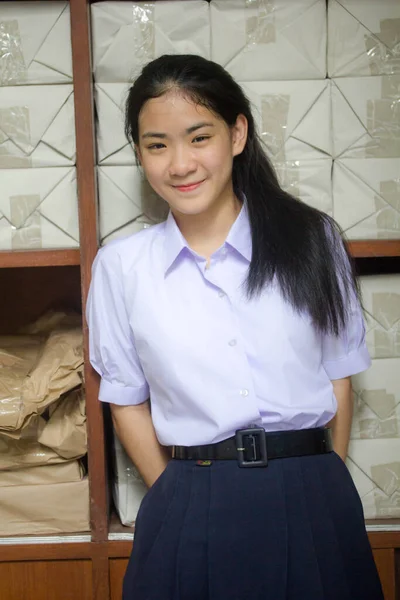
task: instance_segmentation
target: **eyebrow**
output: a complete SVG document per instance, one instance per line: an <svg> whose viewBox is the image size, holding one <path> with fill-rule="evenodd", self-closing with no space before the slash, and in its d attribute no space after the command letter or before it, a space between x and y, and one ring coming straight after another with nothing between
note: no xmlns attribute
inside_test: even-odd
<svg viewBox="0 0 400 600"><path fill-rule="evenodd" d="M214 123L204 122L200 122L186 129L186 134L190 134L199 129L205 127L214 127ZM155 132L147 132L142 135L142 139L147 138L155 138L164 139L168 137L167 134L163 133Z"/></svg>

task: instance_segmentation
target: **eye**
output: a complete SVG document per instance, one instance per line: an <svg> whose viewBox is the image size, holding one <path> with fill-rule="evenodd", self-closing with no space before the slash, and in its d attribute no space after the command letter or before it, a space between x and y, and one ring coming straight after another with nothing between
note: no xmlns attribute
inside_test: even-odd
<svg viewBox="0 0 400 600"><path fill-rule="evenodd" d="M158 150L166 147L165 146L165 145L161 143L154 143L156 144L152 144L147 147L148 150Z"/></svg>
<svg viewBox="0 0 400 600"><path fill-rule="evenodd" d="M210 136L206 135L202 135L195 137L193 140L193 142L195 142L199 143L204 141L210 138Z"/></svg>

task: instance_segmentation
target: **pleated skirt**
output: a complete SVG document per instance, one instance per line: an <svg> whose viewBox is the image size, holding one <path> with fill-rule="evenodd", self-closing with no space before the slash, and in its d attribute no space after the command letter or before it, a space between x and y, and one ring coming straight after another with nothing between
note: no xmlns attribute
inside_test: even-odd
<svg viewBox="0 0 400 600"><path fill-rule="evenodd" d="M144 498L138 514L133 549L124 580L123 600L384 600L366 532L361 502L347 468L341 459L333 452L323 455L271 460L267 468L240 468L235 461L217 461L202 466L193 461L172 461Z"/></svg>

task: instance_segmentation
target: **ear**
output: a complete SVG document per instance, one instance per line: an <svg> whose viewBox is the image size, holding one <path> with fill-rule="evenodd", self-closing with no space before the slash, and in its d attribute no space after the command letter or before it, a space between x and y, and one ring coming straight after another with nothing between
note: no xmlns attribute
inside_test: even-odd
<svg viewBox="0 0 400 600"><path fill-rule="evenodd" d="M236 120L236 122L231 129L232 147L232 153L234 157L241 154L245 146L247 139L248 127L248 123L245 115L239 114Z"/></svg>

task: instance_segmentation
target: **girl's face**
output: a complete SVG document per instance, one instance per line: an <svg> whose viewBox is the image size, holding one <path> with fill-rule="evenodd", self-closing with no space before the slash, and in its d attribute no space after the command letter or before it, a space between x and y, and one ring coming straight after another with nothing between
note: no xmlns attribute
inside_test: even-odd
<svg viewBox="0 0 400 600"><path fill-rule="evenodd" d="M139 143L136 148L143 169L151 186L170 206L172 213L186 215L198 215L226 202L233 201L232 174L233 157L241 153L246 143L247 131L247 119L240 114L235 125L230 127L221 119L204 107L197 105L178 92L172 91L160 97L152 99L146 102L139 116Z"/></svg>

